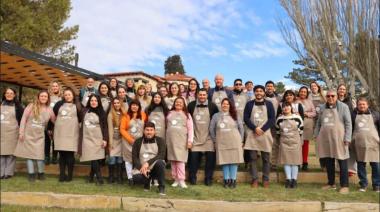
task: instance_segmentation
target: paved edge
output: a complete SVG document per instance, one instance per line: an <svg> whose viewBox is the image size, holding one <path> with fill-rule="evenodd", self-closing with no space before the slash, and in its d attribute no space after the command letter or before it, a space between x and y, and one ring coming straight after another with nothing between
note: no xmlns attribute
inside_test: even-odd
<svg viewBox="0 0 380 212"><path fill-rule="evenodd" d="M1 204L18 205L45 207L71 208L84 209L122 209L130 211L216 211L222 209L225 211L251 211L254 209L257 211L298 211L302 212L327 211L379 211L379 204L373 203L351 203L329 202L310 201L290 202L239 202L217 201L196 200L148 198L142 198L115 196L95 195L60 194L49 192L1 192Z"/></svg>

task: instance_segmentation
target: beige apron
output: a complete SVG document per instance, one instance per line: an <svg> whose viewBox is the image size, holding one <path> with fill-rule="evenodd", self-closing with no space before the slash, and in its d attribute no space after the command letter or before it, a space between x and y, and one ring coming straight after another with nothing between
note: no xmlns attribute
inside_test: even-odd
<svg viewBox="0 0 380 212"><path fill-rule="evenodd" d="M226 91L222 90L220 91L214 91L212 98L212 102L216 104L218 108L219 111L221 111L221 103L224 98L227 98L227 94Z"/></svg>
<svg viewBox="0 0 380 212"><path fill-rule="evenodd" d="M155 129L156 135L157 137L161 137L164 141L166 138L165 134L166 129L165 124L165 115L164 115L162 107L156 107L150 114L148 118L148 121L154 123L155 125Z"/></svg>
<svg viewBox="0 0 380 212"><path fill-rule="evenodd" d="M50 98L50 105L49 106L53 109L56 103L62 99L61 97L53 95L51 95Z"/></svg>
<svg viewBox="0 0 380 212"><path fill-rule="evenodd" d="M333 158L337 159L342 160L349 158L349 154L348 147L344 143L344 126L339 119L338 112L336 108L327 108L322 112L321 117L321 127L316 141L318 145L318 156L321 158Z"/></svg>
<svg viewBox="0 0 380 212"><path fill-rule="evenodd" d="M232 119L232 117L228 114L221 114L220 118L217 123L216 130L216 144L215 142L216 150L216 161L218 165L243 163L244 161L243 155L242 140L236 121Z"/></svg>
<svg viewBox="0 0 380 212"><path fill-rule="evenodd" d="M0 119L1 129L1 144L0 155L13 155L14 152L17 144L19 132L19 127L18 123L16 119L15 106L1 105L0 109L1 111Z"/></svg>
<svg viewBox="0 0 380 212"><path fill-rule="evenodd" d="M111 101L109 97L101 97L101 102L104 112L107 112L110 106L110 103Z"/></svg>
<svg viewBox="0 0 380 212"><path fill-rule="evenodd" d="M131 119L129 123L129 126L128 133L136 139L142 137L143 133L144 122L142 120L138 119ZM122 139L122 153L124 161L126 161L132 163L132 145L127 142L123 137Z"/></svg>
<svg viewBox="0 0 380 212"><path fill-rule="evenodd" d="M182 111L180 112L173 111L170 113L173 113L167 121L166 141L167 145L167 157L169 161L174 161L187 162L188 157L187 140L187 129L186 125L187 117Z"/></svg>
<svg viewBox="0 0 380 212"><path fill-rule="evenodd" d="M272 150L273 139L272 137L271 130L269 130L265 131L263 135L259 136L257 136L253 130L249 129L244 147L244 149L250 150L254 150L267 152L271 152ZM255 105L251 113L250 119L255 125L256 126L260 128L266 123L268 119L267 116L267 109L265 104L263 105Z"/></svg>
<svg viewBox="0 0 380 212"><path fill-rule="evenodd" d="M33 113L32 111L25 125L24 134L24 140L18 142L15 151L14 155L18 157L37 160L44 160L45 134L44 132L47 124L50 118L50 114L48 110L44 110L46 111L41 112L38 120L33 117Z"/></svg>
<svg viewBox="0 0 380 212"><path fill-rule="evenodd" d="M103 159L105 158L105 150L102 146L103 142L103 138L98 116L94 113L88 113L88 111L85 115L82 126L83 128L82 154L80 158L80 161L89 161Z"/></svg>
<svg viewBox="0 0 380 212"><path fill-rule="evenodd" d="M142 165L146 162L147 162L151 159L157 156L158 152L158 147L157 143L146 143L142 142L140 150L139 155L140 164ZM148 169L151 170L152 170L156 162L156 161L150 165ZM135 169L133 170L133 174L139 174L140 172L139 170Z"/></svg>
<svg viewBox="0 0 380 212"><path fill-rule="evenodd" d="M316 110L317 116L318 118L318 114L320 113L320 105L325 103L319 94L317 95L311 94L311 99L314 106Z"/></svg>
<svg viewBox="0 0 380 212"><path fill-rule="evenodd" d="M311 140L314 138L314 118L311 118L305 117L303 121L304 126L303 133L303 139L306 140L310 141ZM312 112L314 106L311 100L307 99L303 100L299 100L299 103L302 104L304 111L305 115L306 113L307 112Z"/></svg>
<svg viewBox="0 0 380 212"><path fill-rule="evenodd" d="M273 96L275 97L265 97L265 100L270 101L273 105L275 112L275 117L277 117L277 111L278 107L280 104L280 102L277 96Z"/></svg>
<svg viewBox="0 0 380 212"><path fill-rule="evenodd" d="M171 97L167 97L165 98L165 102L169 110L171 110L173 106L174 102L177 97L178 96L175 96Z"/></svg>
<svg viewBox="0 0 380 212"><path fill-rule="evenodd" d="M280 137L279 158L279 162L280 164L291 165L298 165L302 164L302 144L301 137L298 130L298 123L294 120L288 119L284 119L280 124Z"/></svg>
<svg viewBox="0 0 380 212"><path fill-rule="evenodd" d="M357 161L364 162L380 162L379 157L380 157L379 153L379 136L375 127L373 118L371 114L358 114L356 117L353 135L353 139L357 157Z"/></svg>
<svg viewBox="0 0 380 212"><path fill-rule="evenodd" d="M58 112L57 117L54 128L54 150L59 151L71 151L78 152L79 132L79 123L77 115L77 109L75 104L71 103L64 103L60 108Z"/></svg>
<svg viewBox="0 0 380 212"><path fill-rule="evenodd" d="M112 140L110 153L110 157L121 157L122 155L122 135L121 137L119 126L114 126L112 122L112 117L107 120L111 122L111 125L110 122L108 126L112 129L113 127L113 130L109 130L112 136ZM121 119L121 114L120 112L116 112L117 116L116 119L119 119L119 123ZM112 116L111 112L108 116Z"/></svg>
<svg viewBox="0 0 380 212"><path fill-rule="evenodd" d="M193 114L194 132L194 140L193 145L191 149L192 152L200 152L209 151L213 152L215 151L214 146L214 144L209 134L210 116L208 107L198 107L196 106Z"/></svg>
<svg viewBox="0 0 380 212"><path fill-rule="evenodd" d="M236 110L237 110L239 119L243 121L244 111L245 106L248 101L248 96L244 93L243 92L239 95L233 94Z"/></svg>

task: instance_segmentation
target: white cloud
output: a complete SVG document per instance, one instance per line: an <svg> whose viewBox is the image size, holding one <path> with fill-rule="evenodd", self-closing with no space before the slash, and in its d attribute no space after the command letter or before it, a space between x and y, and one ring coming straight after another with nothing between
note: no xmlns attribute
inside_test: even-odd
<svg viewBox="0 0 380 212"><path fill-rule="evenodd" d="M209 50L204 50L206 49L201 50L203 54L207 55L211 57L215 57L226 56L227 54L227 49L225 47L221 46L211 46L213 47Z"/></svg>
<svg viewBox="0 0 380 212"><path fill-rule="evenodd" d="M238 43L234 45L238 50L238 55L245 57L247 57L253 59L257 59L271 57L275 57L284 56L288 54L288 49L283 40L280 33L272 31L268 31L263 33L264 34L264 38L260 41L256 41L247 43Z"/></svg>
<svg viewBox="0 0 380 212"><path fill-rule="evenodd" d="M80 28L77 40L72 42L77 47L77 51L80 55L79 66L102 73L117 69L121 70L136 69L136 66L141 66L161 64L169 52L177 53L184 49L197 43L207 45L213 42L217 42L223 39L229 27L238 23L242 23L242 19L236 7L234 2L222 0L202 1L183 0L179 1L166 0L154 1L149 0L123 1L100 1L83 0L72 2L73 9L67 25L79 24ZM227 50L223 47L212 44L213 48L206 55L213 57L225 55Z"/></svg>

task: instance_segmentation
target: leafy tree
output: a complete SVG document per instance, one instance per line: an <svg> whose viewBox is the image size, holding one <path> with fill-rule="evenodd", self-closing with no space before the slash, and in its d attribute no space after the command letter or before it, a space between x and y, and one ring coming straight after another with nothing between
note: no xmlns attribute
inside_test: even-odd
<svg viewBox="0 0 380 212"><path fill-rule="evenodd" d="M293 67L293 71L289 72L287 76L284 77L290 79L297 84L304 85L308 86L311 82L316 81L323 81L323 79L320 73L318 72L316 67L311 67L306 64L306 63L311 64L313 63L311 59L307 60L309 61L299 60L295 60L292 62L300 67L294 68Z"/></svg>
<svg viewBox="0 0 380 212"><path fill-rule="evenodd" d="M281 82L277 82L275 85L276 91L276 93L281 94L285 92L286 88L285 89L285 85L284 83L280 81Z"/></svg>
<svg viewBox="0 0 380 212"><path fill-rule="evenodd" d="M71 9L71 4L70 0L2 0L0 10L1 25L0 29L1 33L1 39L9 41L15 44L36 52L59 59L64 62L69 62L73 61L75 53L74 54L75 47L69 44L69 41L76 38L79 27L78 25L67 27L64 26L65 21L69 18L69 14Z"/></svg>
<svg viewBox="0 0 380 212"><path fill-rule="evenodd" d="M169 57L168 57L166 61L165 62L164 66L165 70L165 74L176 74L177 72L180 74L185 74L185 72L180 55L174 55Z"/></svg>

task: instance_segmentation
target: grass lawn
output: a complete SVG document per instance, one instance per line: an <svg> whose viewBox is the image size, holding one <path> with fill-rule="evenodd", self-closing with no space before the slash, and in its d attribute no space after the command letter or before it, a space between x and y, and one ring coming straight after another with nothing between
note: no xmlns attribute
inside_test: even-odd
<svg viewBox="0 0 380 212"><path fill-rule="evenodd" d="M380 194L369 190L366 193L358 192L356 186L352 186L350 194L346 195L342 195L335 191L324 191L320 190L321 184L299 184L298 189L285 189L283 184L272 183L269 189L260 188L256 189L252 189L249 184L245 183L238 184L237 188L233 190L223 188L221 184L215 184L210 187L202 185L191 186L187 189L171 188L169 182L167 182L167 196L162 198L183 199L208 200L243 201L325 201L348 202L359 202L378 203ZM71 183L59 183L57 176L48 175L46 181L37 181L31 184L27 180L26 175L17 174L19 175L7 180L1 180L1 191L11 191L48 192L60 193L83 194L92 195L94 194L154 198L158 198L157 190L153 187L150 192L144 192L142 186L137 186L131 187L127 185L105 184L102 186L97 186L94 184L87 183L83 177L76 177Z"/></svg>

